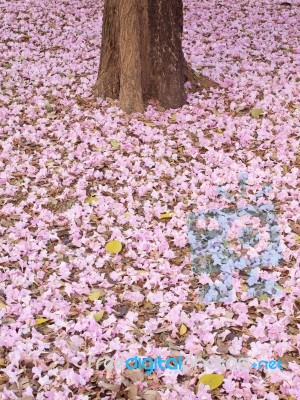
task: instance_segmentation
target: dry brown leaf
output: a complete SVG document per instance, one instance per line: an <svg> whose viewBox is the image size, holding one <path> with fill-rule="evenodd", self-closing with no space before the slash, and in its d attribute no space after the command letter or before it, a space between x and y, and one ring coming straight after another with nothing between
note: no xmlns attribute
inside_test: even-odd
<svg viewBox="0 0 300 400"><path fill-rule="evenodd" d="M298 235L300 235L300 223L291 222L290 224L292 231Z"/></svg>
<svg viewBox="0 0 300 400"><path fill-rule="evenodd" d="M133 384L131 385L126 389L128 397L128 400L136 400L137 398L138 390L137 385Z"/></svg>
<svg viewBox="0 0 300 400"><path fill-rule="evenodd" d="M199 311L201 311L205 309L205 305L203 304L195 304L195 308Z"/></svg>
<svg viewBox="0 0 300 400"><path fill-rule="evenodd" d="M154 331L155 334L162 333L169 331L171 329L168 327L163 327L165 328L160 328Z"/></svg>
<svg viewBox="0 0 300 400"><path fill-rule="evenodd" d="M0 384L3 384L8 382L8 378L7 375L3 374L0 374Z"/></svg>
<svg viewBox="0 0 300 400"><path fill-rule="evenodd" d="M218 345L217 349L217 353L220 354L227 354L228 352L228 350L231 345L231 344L232 343L228 342L223 343L225 342L222 343L222 342Z"/></svg>
<svg viewBox="0 0 300 400"><path fill-rule="evenodd" d="M290 354L286 354L279 358L282 363L282 367L288 370L289 368L289 363L293 362L299 364L300 364L300 361L298 357L294 355L294 356Z"/></svg>
<svg viewBox="0 0 300 400"><path fill-rule="evenodd" d="M112 384L100 381L99 383L98 381L98 386L110 390L114 392L118 392L120 388L120 385Z"/></svg>
<svg viewBox="0 0 300 400"><path fill-rule="evenodd" d="M127 378L132 382L134 383L137 382L142 382L144 380L144 376L143 372L138 369L134 369L136 370L125 370L124 375Z"/></svg>
<svg viewBox="0 0 300 400"><path fill-rule="evenodd" d="M160 397L158 393L154 390L145 390L147 391L143 392L142 397L143 400L160 400Z"/></svg>
<svg viewBox="0 0 300 400"><path fill-rule="evenodd" d="M130 308L129 306L120 306L116 308L115 309L116 315L120 318L126 315L128 312Z"/></svg>
<svg viewBox="0 0 300 400"><path fill-rule="evenodd" d="M154 305L152 303L148 301L145 301L142 303L143 307L148 308L150 308Z"/></svg>

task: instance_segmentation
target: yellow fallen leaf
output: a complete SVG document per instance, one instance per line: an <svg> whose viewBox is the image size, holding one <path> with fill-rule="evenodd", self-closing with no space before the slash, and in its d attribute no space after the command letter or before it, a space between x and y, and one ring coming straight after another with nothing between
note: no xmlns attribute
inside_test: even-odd
<svg viewBox="0 0 300 400"><path fill-rule="evenodd" d="M108 242L105 247L105 249L108 253L112 254L116 254L120 252L122 249L122 244L121 242L117 240L113 240L113 241Z"/></svg>
<svg viewBox="0 0 300 400"><path fill-rule="evenodd" d="M264 112L262 109L258 108L259 109L253 108L251 111L251 113L252 117L257 118L260 116L261 116L265 113Z"/></svg>
<svg viewBox="0 0 300 400"><path fill-rule="evenodd" d="M169 118L168 122L171 123L175 123L177 119L177 114L175 113L173 114L169 117Z"/></svg>
<svg viewBox="0 0 300 400"><path fill-rule="evenodd" d="M295 241L300 244L300 236L299 235L295 235Z"/></svg>
<svg viewBox="0 0 300 400"><path fill-rule="evenodd" d="M130 216L130 213L128 212L127 212L123 215L127 218L131 217Z"/></svg>
<svg viewBox="0 0 300 400"><path fill-rule="evenodd" d="M180 335L182 336L186 334L188 329L186 325L185 324L181 324L179 332Z"/></svg>
<svg viewBox="0 0 300 400"><path fill-rule="evenodd" d="M221 386L224 380L224 376L221 374L208 374L201 377L200 378L197 385L197 389L198 389L198 385L201 383L210 387L210 390L213 390Z"/></svg>
<svg viewBox="0 0 300 400"><path fill-rule="evenodd" d="M290 168L289 166L285 165L283 166L283 170L285 173L289 172Z"/></svg>
<svg viewBox="0 0 300 400"><path fill-rule="evenodd" d="M259 300L262 301L267 301L269 298L269 296L265 295L261 295L260 297L259 295Z"/></svg>
<svg viewBox="0 0 300 400"><path fill-rule="evenodd" d="M206 305L200 304L195 304L196 309L200 311L204 310L205 306Z"/></svg>
<svg viewBox="0 0 300 400"><path fill-rule="evenodd" d="M94 221L98 221L99 220L98 216L94 215L92 215L91 214L90 219Z"/></svg>
<svg viewBox="0 0 300 400"><path fill-rule="evenodd" d="M95 301L99 299L101 295L101 292L100 291L96 291L91 293L90 294L88 297L89 300L91 301Z"/></svg>
<svg viewBox="0 0 300 400"><path fill-rule="evenodd" d="M246 284L242 284L241 286L241 290L244 292L247 292L248 290L248 286Z"/></svg>
<svg viewBox="0 0 300 400"><path fill-rule="evenodd" d="M144 301L143 304L143 306L147 308L152 307L152 303L148 301Z"/></svg>
<svg viewBox="0 0 300 400"><path fill-rule="evenodd" d="M50 160L46 161L45 165L48 166L53 166L54 165L54 161L53 160Z"/></svg>
<svg viewBox="0 0 300 400"><path fill-rule="evenodd" d="M292 290L290 288L286 288L282 287L282 290L288 293L292 293Z"/></svg>
<svg viewBox="0 0 300 400"><path fill-rule="evenodd" d="M119 142L115 140L112 140L110 143L112 147L117 148L121 147L120 146Z"/></svg>
<svg viewBox="0 0 300 400"><path fill-rule="evenodd" d="M169 212L161 214L160 215L159 219L168 219L175 215L176 214L172 212Z"/></svg>
<svg viewBox="0 0 300 400"><path fill-rule="evenodd" d="M0 309L2 309L6 307L6 304L5 304L1 302L0 303Z"/></svg>
<svg viewBox="0 0 300 400"><path fill-rule="evenodd" d="M102 319L104 315L104 311L102 310L98 312L93 315L94 320L97 322L98 322Z"/></svg>
<svg viewBox="0 0 300 400"><path fill-rule="evenodd" d="M94 202L98 201L98 197L94 196L90 196L92 197L87 198L84 202L88 204L90 204Z"/></svg>
<svg viewBox="0 0 300 400"><path fill-rule="evenodd" d="M282 286L278 284L275 284L274 288L280 290L284 290L286 289Z"/></svg>
<svg viewBox="0 0 300 400"><path fill-rule="evenodd" d="M36 326L39 325L43 324L49 321L51 319L47 318L38 318L34 321L36 322L35 324Z"/></svg>

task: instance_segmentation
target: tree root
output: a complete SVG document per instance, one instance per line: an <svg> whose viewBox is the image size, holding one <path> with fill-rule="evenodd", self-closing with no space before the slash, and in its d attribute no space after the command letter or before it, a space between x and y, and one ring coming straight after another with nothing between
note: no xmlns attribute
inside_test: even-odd
<svg viewBox="0 0 300 400"><path fill-rule="evenodd" d="M192 90L194 91L198 91L202 89L218 88L219 86L217 83L202 75L194 71L189 64L185 61L184 66L184 74L186 78L186 80L190 82L192 85Z"/></svg>

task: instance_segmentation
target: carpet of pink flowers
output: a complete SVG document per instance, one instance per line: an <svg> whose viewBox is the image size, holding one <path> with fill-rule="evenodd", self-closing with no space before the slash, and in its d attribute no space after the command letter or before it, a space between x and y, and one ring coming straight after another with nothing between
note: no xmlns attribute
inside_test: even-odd
<svg viewBox="0 0 300 400"><path fill-rule="evenodd" d="M97 75L103 2L88 0L1 0L0 5L0 140L0 396L2 400L127 399L165 400L190 399L232 399L255 400L300 399L300 270L299 266L300 218L299 204L300 124L300 2L296 0L283 1L257 0L185 0L185 56L195 69L219 83L220 89L192 94L187 83L188 104L181 109L165 111L153 102L143 115L125 115L114 101L94 100L91 91ZM199 303L198 292L202 277L192 274L186 223L187 212L226 207L227 200L217 194L216 186L222 186L239 200L238 172L248 172L248 196L258 193L267 182L274 188L266 197L275 204L280 226L283 262L269 274L284 289L281 298L250 298L240 277L235 275L235 297L233 303ZM197 382L204 372L201 366L185 373L169 370L156 372L136 383L134 377L88 367L89 354L118 358L138 355L151 357L196 356L207 358L212 355L282 360L284 369L271 371L227 371L222 385L214 390ZM119 255L111 255L105 249L106 243L116 238L124 247ZM256 118L250 113L253 108L262 110L264 114ZM96 290L98 301L88 298ZM104 316L96 321L94 315L102 312ZM187 328L187 333L179 332L183 323ZM170 218L160 218L167 211Z"/></svg>

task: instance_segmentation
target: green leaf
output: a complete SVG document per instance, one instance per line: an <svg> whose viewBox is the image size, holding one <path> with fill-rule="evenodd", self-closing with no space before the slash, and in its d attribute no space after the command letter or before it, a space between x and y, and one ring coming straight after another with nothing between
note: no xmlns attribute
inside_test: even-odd
<svg viewBox="0 0 300 400"><path fill-rule="evenodd" d="M252 117L257 118L260 116L261 116L265 113L264 112L262 109L258 108L253 108L251 111L251 113Z"/></svg>
<svg viewBox="0 0 300 400"><path fill-rule="evenodd" d="M213 390L221 386L224 380L224 376L221 374L208 374L201 377L200 378L197 386L201 383L210 387L210 390Z"/></svg>

